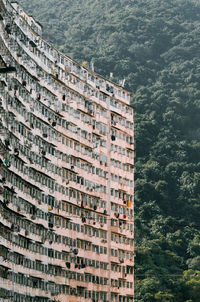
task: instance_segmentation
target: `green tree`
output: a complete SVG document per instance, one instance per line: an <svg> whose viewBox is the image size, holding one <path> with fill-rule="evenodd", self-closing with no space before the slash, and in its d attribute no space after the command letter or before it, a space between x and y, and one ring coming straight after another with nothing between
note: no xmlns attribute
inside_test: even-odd
<svg viewBox="0 0 200 302"><path fill-rule="evenodd" d="M192 300L192 302L197 302L199 301L200 293L200 271L198 270L194 270L190 269L190 270L185 271L183 275L183 281L185 285L185 289L187 298Z"/></svg>
<svg viewBox="0 0 200 302"><path fill-rule="evenodd" d="M159 291L159 293L158 291L155 295L155 299L156 301L165 302L171 302L175 301L174 299L174 295L173 295L169 293Z"/></svg>

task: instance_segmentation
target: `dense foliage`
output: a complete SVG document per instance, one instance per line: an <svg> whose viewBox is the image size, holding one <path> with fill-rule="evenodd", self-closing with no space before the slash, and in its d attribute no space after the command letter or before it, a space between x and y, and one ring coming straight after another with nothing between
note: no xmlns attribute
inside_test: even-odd
<svg viewBox="0 0 200 302"><path fill-rule="evenodd" d="M137 152L136 163L135 200L136 278L136 302L173 301L186 302L197 302L200 298L200 175L200 52L200 2L191 0L33 0L21 0L20 3L44 25L44 37L51 41L64 53L73 54L73 58L79 61L87 61L89 66L94 63L95 71L106 76L113 72L115 81L126 78L125 88L133 92L133 103L136 109L135 131Z"/></svg>

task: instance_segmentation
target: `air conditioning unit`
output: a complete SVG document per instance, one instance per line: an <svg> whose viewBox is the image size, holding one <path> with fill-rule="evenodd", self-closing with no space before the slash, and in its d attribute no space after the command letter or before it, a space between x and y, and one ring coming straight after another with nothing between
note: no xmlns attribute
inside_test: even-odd
<svg viewBox="0 0 200 302"><path fill-rule="evenodd" d="M51 296L56 296L58 294L54 293L51 293Z"/></svg>
<svg viewBox="0 0 200 302"><path fill-rule="evenodd" d="M25 230L25 236L28 236L29 235L29 231L27 230Z"/></svg>

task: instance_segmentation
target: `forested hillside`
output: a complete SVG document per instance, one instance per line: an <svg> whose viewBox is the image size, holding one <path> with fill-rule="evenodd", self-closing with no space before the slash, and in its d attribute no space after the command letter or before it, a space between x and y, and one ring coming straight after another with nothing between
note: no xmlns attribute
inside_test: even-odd
<svg viewBox="0 0 200 302"><path fill-rule="evenodd" d="M125 87L133 93L132 102L136 109L135 130L136 145L135 218L136 259L135 272L136 276L135 301L140 302L168 301L172 302L200 302L200 296L200 1L183 0L21 0L20 2L28 12L44 25L44 36L63 52L72 55L78 62L87 61L89 68L93 62L96 72L108 76L113 71L115 81L126 79Z"/></svg>

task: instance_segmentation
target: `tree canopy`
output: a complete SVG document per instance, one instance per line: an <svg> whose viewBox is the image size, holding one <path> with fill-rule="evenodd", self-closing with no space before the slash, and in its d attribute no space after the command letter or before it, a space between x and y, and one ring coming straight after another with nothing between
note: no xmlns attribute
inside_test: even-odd
<svg viewBox="0 0 200 302"><path fill-rule="evenodd" d="M200 149L200 86L199 82L200 74L200 2L195 0L68 0L21 0L20 2L28 12L44 25L44 37L51 42L60 50L80 62L87 61L88 67L93 63L96 72L108 77L113 71L113 80L117 82L126 78L125 87L133 93L132 102L136 109L135 122L136 156L135 172L135 226L136 258L135 273L136 277L135 298L136 302L178 301L183 302L199 302L200 292Z"/></svg>

